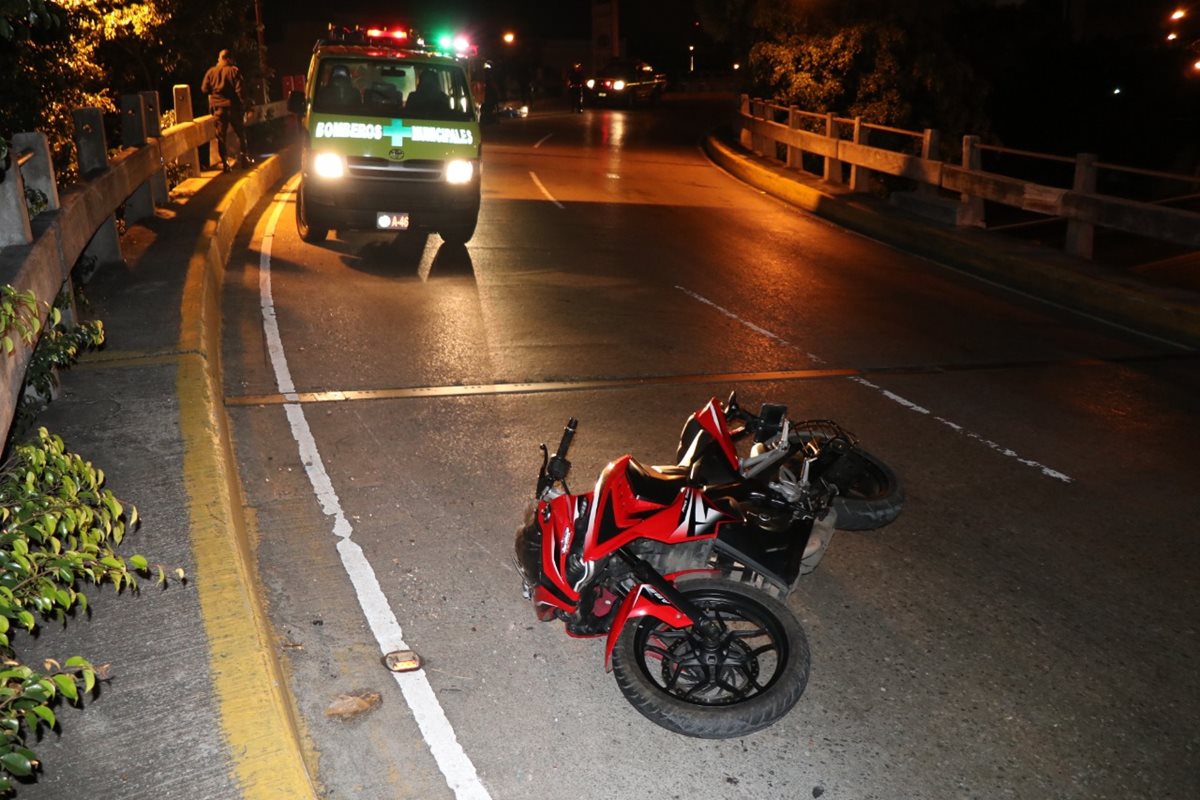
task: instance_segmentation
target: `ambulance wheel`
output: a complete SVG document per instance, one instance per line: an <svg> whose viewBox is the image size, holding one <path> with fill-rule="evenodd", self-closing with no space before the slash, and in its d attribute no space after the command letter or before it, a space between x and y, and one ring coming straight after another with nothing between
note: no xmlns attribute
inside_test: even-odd
<svg viewBox="0 0 1200 800"><path fill-rule="evenodd" d="M302 182L297 193L296 208L296 221L297 231L301 239L306 243L317 244L324 241L329 231L329 225L316 225L307 212L304 187Z"/></svg>
<svg viewBox="0 0 1200 800"><path fill-rule="evenodd" d="M446 244L455 245L464 245L473 237L477 223L477 217L471 217L470 219L445 226L439 229L438 233Z"/></svg>

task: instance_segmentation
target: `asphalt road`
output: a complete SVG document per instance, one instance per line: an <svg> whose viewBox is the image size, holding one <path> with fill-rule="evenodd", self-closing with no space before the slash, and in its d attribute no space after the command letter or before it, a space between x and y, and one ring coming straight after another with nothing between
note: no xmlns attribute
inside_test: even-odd
<svg viewBox="0 0 1200 800"><path fill-rule="evenodd" d="M442 246L438 236L348 234L311 247L295 236L292 195L284 190L244 231L225 285L225 391L247 503L255 521L260 573L319 781L327 798L452 798L560 798L1191 798L1200 794L1200 681L1197 670L1200 373L1195 356L1013 294L838 229L744 187L709 164L697 143L725 109L716 101L671 102L653 110L544 114L487 130L480 230L465 249ZM670 462L685 415L735 388L744 403L788 402L794 417L834 417L903 476L909 499L900 520L878 533L838 535L822 565L789 600L808 633L813 656L809 688L797 707L773 728L738 740L700 741L669 734L638 715L603 669L603 641L568 639L558 623L537 623L511 564L513 534L532 495L540 441L555 441L568 415L581 419L571 459L580 489L612 458L629 451L648 463ZM383 670L380 641L399 636L425 658L428 695ZM339 693L377 691L380 705L348 720L326 714ZM284 403L292 387L308 401Z"/></svg>

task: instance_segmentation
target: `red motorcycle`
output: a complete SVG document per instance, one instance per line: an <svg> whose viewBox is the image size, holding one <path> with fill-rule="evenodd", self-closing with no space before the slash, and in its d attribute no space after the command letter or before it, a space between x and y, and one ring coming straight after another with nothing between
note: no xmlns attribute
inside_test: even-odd
<svg viewBox="0 0 1200 800"><path fill-rule="evenodd" d="M646 466L626 454L604 467L591 493L571 494L565 481L571 465L566 457L578 423L571 418L552 457L543 443L534 512L517 534L516 553L526 592L540 620L562 619L571 637L607 636L606 661L628 702L653 722L681 734L706 738L738 737L773 724L795 705L806 687L810 657L804 631L784 602L799 578L817 567L836 530L869 530L888 524L899 514L904 494L892 469L857 445L855 438L831 420L790 421L785 406L765 403L757 415L741 409L733 393L724 405L714 398L685 422L674 466ZM737 442L751 436L753 441L745 458L738 455Z"/></svg>

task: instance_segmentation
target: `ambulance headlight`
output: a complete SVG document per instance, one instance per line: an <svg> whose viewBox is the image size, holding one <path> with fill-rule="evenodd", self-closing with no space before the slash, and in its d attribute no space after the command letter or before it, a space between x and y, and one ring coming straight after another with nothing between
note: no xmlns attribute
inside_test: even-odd
<svg viewBox="0 0 1200 800"><path fill-rule="evenodd" d="M474 167L471 161L463 159L455 159L448 162L445 173L446 181L451 184L465 184L470 182L473 176L474 171Z"/></svg>
<svg viewBox="0 0 1200 800"><path fill-rule="evenodd" d="M340 154L329 152L323 152L313 155L312 168L314 173L321 178L332 179L340 178L345 175L346 167L344 158Z"/></svg>
<svg viewBox="0 0 1200 800"><path fill-rule="evenodd" d="M622 91L626 86L626 82L622 80L618 79L613 82L613 86L612 88L616 91Z"/></svg>
<svg viewBox="0 0 1200 800"><path fill-rule="evenodd" d="M586 82L587 89L595 89L596 80L588 78Z"/></svg>

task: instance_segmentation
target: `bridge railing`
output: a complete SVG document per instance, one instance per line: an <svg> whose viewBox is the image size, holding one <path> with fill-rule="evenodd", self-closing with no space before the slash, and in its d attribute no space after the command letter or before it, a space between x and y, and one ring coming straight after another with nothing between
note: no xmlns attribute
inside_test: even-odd
<svg viewBox="0 0 1200 800"><path fill-rule="evenodd" d="M90 257L99 265L122 261L117 216L119 209L126 224L149 217L168 201L166 164L178 162L189 175L200 174L199 148L209 144L210 161L216 161L215 120L209 115L193 118L190 88L186 85L174 87L176 124L161 131L158 92L145 92L120 98L120 151L110 158L102 112L92 107L73 111L75 149L81 178L60 192L46 136L40 132L18 133L12 138L13 164L0 182L0 284L10 284L19 291L32 291L40 302L41 323L45 323L51 305L72 279L72 270L82 257ZM15 339L16 350L0 359L0 442L7 439L33 346ZM284 102L252 108L252 122L263 122L286 115ZM29 197L37 198L31 209Z"/></svg>
<svg viewBox="0 0 1200 800"><path fill-rule="evenodd" d="M1072 255L1092 259L1097 226L1193 249L1200 249L1200 213L1169 205L1199 199L1200 176L1143 170L1100 162L1092 153L1069 158L984 145L978 136L963 137L960 163L942 161L937 130L911 131L785 106L742 94L736 122L741 144L755 153L812 174L832 184L847 183L852 191L865 191L878 174L907 180L916 190L892 192L891 202L959 226L986 227L986 203L993 203L1042 220L1065 220L1068 226L1063 248ZM1066 185L1059 186L984 169L985 153L1066 165ZM1105 173L1121 177L1138 176L1180 187L1167 197L1152 200L1117 196L1097 189Z"/></svg>

